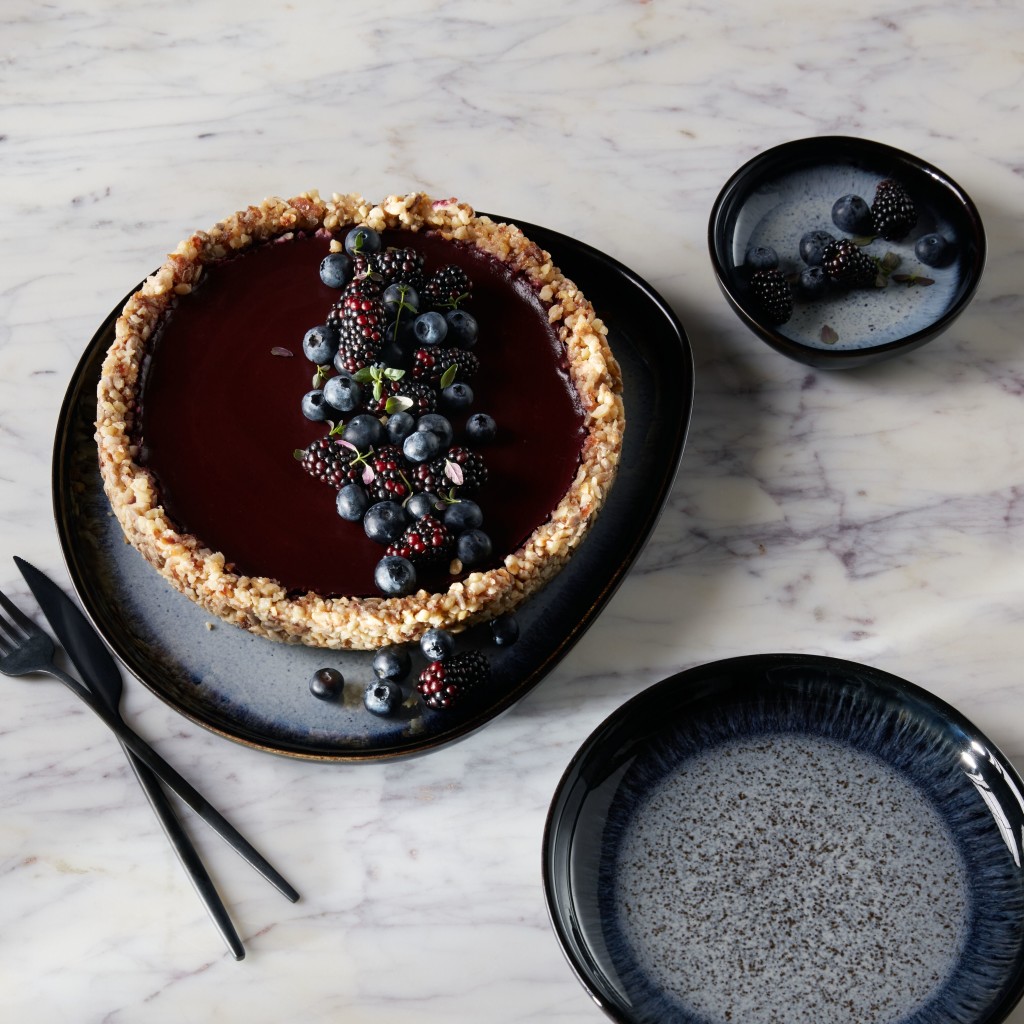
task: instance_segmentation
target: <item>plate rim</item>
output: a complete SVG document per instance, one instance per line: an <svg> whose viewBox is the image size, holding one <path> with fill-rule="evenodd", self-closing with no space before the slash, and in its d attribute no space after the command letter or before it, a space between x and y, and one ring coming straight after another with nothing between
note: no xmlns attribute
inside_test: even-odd
<svg viewBox="0 0 1024 1024"><path fill-rule="evenodd" d="M678 472L692 416L695 387L694 357L687 333L675 311L653 286L624 263L581 240L530 222L482 213L478 214L517 225L531 239L555 250L556 264L563 248L570 261L578 255L625 279L635 289L643 293L665 326L662 347L685 374L688 386L680 392L680 416L672 420L675 428L666 449L666 470L659 477L659 486L610 576L600 586L577 621L521 680L479 711L449 729L381 749L371 747L339 750L303 749L302 744L278 737L262 738L239 726L233 729L191 707L186 707L147 677L145 667L121 641L118 630L108 629L74 550L74 540L67 508L68 463L74 448L69 425L72 412L82 400L83 391L95 382L86 379L86 370L119 317L125 303L140 285L135 285L107 315L95 331L78 359L62 401L53 442L51 461L51 506L62 554L71 584L90 622L127 670L158 698L188 720L217 735L256 750L302 760L345 763L401 759L419 755L464 738L493 721L535 688L581 639L629 573L659 521Z"/></svg>
<svg viewBox="0 0 1024 1024"><path fill-rule="evenodd" d="M589 944L580 936L578 943L567 931L566 922L570 915L557 892L561 867L554 844L560 839L570 845L584 800L574 801L575 812L570 828L560 820L569 810L571 791L582 769L632 716L645 713L645 705L654 705L662 692L676 688L682 692L665 716L677 714L695 696L687 684L704 679L705 695L721 686L712 679L756 670L766 677L771 670L786 667L838 672L849 676L854 672L873 686L884 684L891 692L925 707L932 714L940 716L972 738L982 741L988 752L998 760L998 774L1009 776L1009 789L1016 787L1018 797L1024 794L1024 779L1011 761L983 730L952 704L918 684L874 666L833 656L801 653L767 652L745 654L693 665L650 684L610 712L583 740L560 776L546 813L542 837L542 884L549 923L562 954L586 993L615 1024L640 1024L637 1017L609 1000L604 987L587 967L579 950L590 953ZM1024 998L1024 944L1007 979L1005 994L972 1024L1000 1024ZM562 870L563 887L571 888L571 875ZM1024 935L1024 919L1018 929Z"/></svg>

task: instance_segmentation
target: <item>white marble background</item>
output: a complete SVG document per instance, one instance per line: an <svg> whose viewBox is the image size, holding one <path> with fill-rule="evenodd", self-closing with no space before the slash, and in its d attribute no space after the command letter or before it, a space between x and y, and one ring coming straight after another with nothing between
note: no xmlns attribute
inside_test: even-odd
<svg viewBox="0 0 1024 1024"><path fill-rule="evenodd" d="M912 679L959 706L1024 766L1024 377L1022 273L1024 266L1024 9L1014 0L913 4L860 0L854 13L802 0L729 3L420 0L272 2L4 0L0 19L0 588L27 599L9 556L17 552L66 582L50 511L50 447L60 400L80 352L113 304L186 233L264 195L316 188L368 194L422 189L570 233L620 258L664 292L688 328L698 370L691 435L669 506L647 550L596 626L543 684L508 714L466 741L412 762L334 767L274 758L227 743L187 723L135 683L126 702L129 718L288 872L305 899L288 905L202 826L193 830L231 906L250 953L241 965L230 960L189 887L114 743L56 682L0 680L0 1020L121 1024L188 1021L593 1022L603 1019L571 974L548 927L540 880L540 841L546 808L565 764L590 731L629 696L679 668L740 653L789 650L850 657ZM816 373L766 349L741 328L716 289L705 245L708 211L723 180L756 151L793 138L834 133L862 135L909 149L946 170L976 198L989 232L990 262L975 303L946 336L918 353L865 372Z"/></svg>

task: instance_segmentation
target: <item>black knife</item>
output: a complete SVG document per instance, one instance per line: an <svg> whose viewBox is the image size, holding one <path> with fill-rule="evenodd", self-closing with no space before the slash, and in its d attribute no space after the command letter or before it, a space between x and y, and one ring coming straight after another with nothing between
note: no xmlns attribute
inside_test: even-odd
<svg viewBox="0 0 1024 1024"><path fill-rule="evenodd" d="M120 718L119 709L104 697L103 691L111 687L114 673L119 688L121 681L120 671L110 652L86 617L64 591L38 569L16 556L15 561L60 642L86 681L89 691L102 705L107 714ZM293 902L298 899L298 893L212 806L169 766L164 764L167 783L252 865ZM236 937L234 946L229 942L233 955L240 947ZM108 679L107 686L98 686L95 680ZM211 882L206 892L216 894ZM163 795L157 783L156 790Z"/></svg>

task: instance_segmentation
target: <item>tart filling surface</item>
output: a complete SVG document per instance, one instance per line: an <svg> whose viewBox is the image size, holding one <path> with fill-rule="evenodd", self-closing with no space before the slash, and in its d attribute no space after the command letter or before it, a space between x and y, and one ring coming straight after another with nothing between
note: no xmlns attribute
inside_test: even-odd
<svg viewBox="0 0 1024 1024"><path fill-rule="evenodd" d="M98 392L97 444L105 490L128 540L175 586L210 612L262 636L325 647L366 649L415 639L429 627L456 629L512 609L560 570L589 528L615 478L624 426L620 375L602 324L588 301L517 228L477 216L466 204L414 194L371 204L357 196L334 196L329 202L310 192L290 200L269 199L187 239L126 304L103 367ZM417 247L429 260L464 265L478 286L471 308L480 321L478 404L500 424L498 442L484 450L490 474L480 497L495 557L469 572L456 564L421 576L419 590L387 598L373 591L373 565L383 552L356 525L339 519L331 490L305 473L290 453L325 433L325 425L305 421L298 407L314 368L302 355L302 332L323 320L339 294L320 282L316 268L332 241L357 223L383 233L385 245Z"/></svg>

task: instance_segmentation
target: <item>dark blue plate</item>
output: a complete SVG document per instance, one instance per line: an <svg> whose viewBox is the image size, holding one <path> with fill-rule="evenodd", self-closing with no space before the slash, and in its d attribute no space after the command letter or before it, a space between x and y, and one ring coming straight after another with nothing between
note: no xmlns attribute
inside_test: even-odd
<svg viewBox="0 0 1024 1024"><path fill-rule="evenodd" d="M758 655L698 667L664 680L625 704L590 736L562 778L549 813L544 840L544 883L554 930L574 971L602 1010L622 1023L724 1024L745 1021L993 1024L1004 1019L1024 991L1024 783L997 748L955 709L909 682L861 665L812 655Z"/></svg>
<svg viewBox="0 0 1024 1024"><path fill-rule="evenodd" d="M463 736L488 722L535 687L584 634L621 582L655 525L674 478L686 436L693 396L693 366L688 340L674 312L648 284L617 261L576 240L538 226L518 222L529 237L551 252L557 265L586 292L595 296L623 375L627 424L621 468L605 509L567 568L518 613L522 638L512 647L485 646L493 671L492 683L474 699L449 712L430 711L412 699L394 716L381 719L362 707L362 687L373 678L369 653L341 653L276 643L220 622L173 589L127 544L105 498L97 468L93 429L96 383L123 302L104 321L82 356L65 398L54 447L53 494L56 522L71 580L90 618L117 655L146 686L188 718L220 734L259 749L303 758L338 761L387 758L423 752ZM326 703L312 698L307 687L311 673L324 666L339 667L348 682L343 703ZM464 645L482 644L487 630L464 637Z"/></svg>

